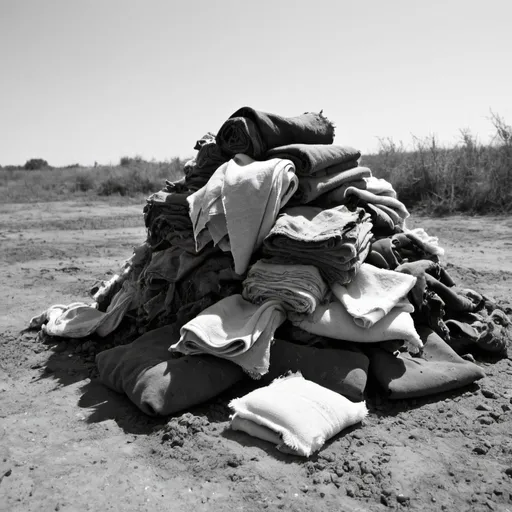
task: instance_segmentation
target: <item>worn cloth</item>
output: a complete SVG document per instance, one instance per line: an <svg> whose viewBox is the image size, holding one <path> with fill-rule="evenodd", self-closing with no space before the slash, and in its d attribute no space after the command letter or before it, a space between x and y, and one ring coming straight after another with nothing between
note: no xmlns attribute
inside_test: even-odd
<svg viewBox="0 0 512 512"><path fill-rule="evenodd" d="M370 358L370 372L392 400L397 399L412 398L431 395L463 387L485 376L484 372L479 366L460 357L430 328L423 326L419 326L418 331L425 346L420 357L416 357L403 353L396 355L378 347L371 347L366 351Z"/></svg>
<svg viewBox="0 0 512 512"><path fill-rule="evenodd" d="M408 306L404 310L398 306L394 308L380 320L372 326L368 328L359 327L340 301L335 300L327 304L320 305L312 315L301 315L289 313L288 318L295 325L308 332L334 339L351 341L361 343L371 343L389 340L403 340L408 350L414 353L419 352L423 345L414 325Z"/></svg>
<svg viewBox="0 0 512 512"><path fill-rule="evenodd" d="M216 140L222 151L229 155L234 155L238 153L242 153L254 158L258 158L265 154L269 149L294 143L315 144L332 144L334 137L334 125L320 113L307 113L294 117L285 117L269 113L261 112L249 107L243 107L232 114L223 124L217 133Z"/></svg>
<svg viewBox="0 0 512 512"><path fill-rule="evenodd" d="M294 173L293 165L289 160L275 159L259 162L245 155L239 154L216 171L206 186L189 197L190 210L197 250L201 250L210 240L224 249L229 248L234 258L236 272L241 275L246 271L253 252L260 247L264 239L271 229L280 210L288 201L296 190L298 181Z"/></svg>
<svg viewBox="0 0 512 512"><path fill-rule="evenodd" d="M243 299L242 295L236 294L222 300L205 310L181 328L179 341L171 346L169 350L191 355L205 353L229 360L239 365L253 378L258 378L268 372L270 353L270 348L275 330L286 318L285 310L280 302L275 300L269 300L259 305L255 305Z"/></svg>
<svg viewBox="0 0 512 512"><path fill-rule="evenodd" d="M362 400L367 381L369 359L361 350L351 347L344 347L328 348L302 345L276 338L271 348L269 373L263 376L261 380L261 384L269 384L272 380L289 372L300 372L306 379L323 386L356 401Z"/></svg>
<svg viewBox="0 0 512 512"><path fill-rule="evenodd" d="M348 146L342 146L330 144L290 144L285 146L281 146L270 150L265 154L265 159L274 158L290 159L294 164L297 176L325 176L335 174L357 167L357 162L361 155L360 151Z"/></svg>
<svg viewBox="0 0 512 512"><path fill-rule="evenodd" d="M371 327L385 316L396 306L401 302L406 302L405 311L413 312L413 307L405 298L416 282L416 277L391 270L380 269L372 265L363 263L352 281L344 286L338 283L331 284L331 289L336 298L340 301L358 326L365 328Z"/></svg>
<svg viewBox="0 0 512 512"><path fill-rule="evenodd" d="M386 195L379 195L367 190L362 190L356 187L348 187L345 191L345 197L353 195L363 202L380 205L390 208L397 213L402 221L409 217L409 212L403 203L395 197L393 197Z"/></svg>
<svg viewBox="0 0 512 512"><path fill-rule="evenodd" d="M101 382L114 391L125 394L143 412L151 416L160 415L165 416L191 407L211 399L241 380L244 376L243 371L236 365L226 360L207 355L187 356L177 358L169 353L168 348L180 335L174 326L166 326L146 333L131 343L103 351L97 354L96 361Z"/></svg>
<svg viewBox="0 0 512 512"><path fill-rule="evenodd" d="M147 203L143 209L144 219L148 232L148 236L147 240L152 250L164 249L171 245L180 246L192 252L195 252L192 224L189 215L189 208L187 199L191 192L185 192L181 193L162 190L153 194L147 199Z"/></svg>
<svg viewBox="0 0 512 512"><path fill-rule="evenodd" d="M308 204L320 197L324 197L327 193L353 181L366 177L371 176L371 169L364 167L359 167L355 166L350 169L332 173L325 176L305 176L300 178L297 190L292 199L293 204ZM333 207L332 203L329 207Z"/></svg>
<svg viewBox="0 0 512 512"><path fill-rule="evenodd" d="M231 419L231 429L244 431L253 436L276 443L278 449L307 457L320 449L327 440L346 428L362 421L368 413L365 402L354 403L337 393L305 379L298 373L274 381L268 386L253 391L243 397L232 400L229 405L234 412Z"/></svg>
<svg viewBox="0 0 512 512"><path fill-rule="evenodd" d="M105 312L99 311L95 304L89 305L81 302L68 305L54 305L41 314L30 319L29 328L41 328L47 335L68 338L83 338L95 333L101 337L105 337L116 329L121 322L127 311L136 307L137 295L137 285L130 281L125 281L121 288L113 298L110 304Z"/></svg>
<svg viewBox="0 0 512 512"><path fill-rule="evenodd" d="M300 313L312 313L324 298L327 292L327 286L318 269L314 265L280 264L270 259L261 259L251 266L248 272L247 277L243 283L243 297L253 303L262 303L269 299L275 299L281 301L285 310L294 311Z"/></svg>
<svg viewBox="0 0 512 512"><path fill-rule="evenodd" d="M263 243L263 252L266 257L275 257L284 262L292 262L302 264L311 264L317 266L327 283L336 282L344 284L351 280L366 257L370 248L370 242L372 235L370 217L364 210L349 211L344 205L327 210L316 207L304 206L285 208Z"/></svg>

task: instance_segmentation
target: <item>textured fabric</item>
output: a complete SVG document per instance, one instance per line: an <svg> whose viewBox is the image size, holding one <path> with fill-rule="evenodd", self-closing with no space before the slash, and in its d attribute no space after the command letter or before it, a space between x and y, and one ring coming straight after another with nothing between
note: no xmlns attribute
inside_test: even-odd
<svg viewBox="0 0 512 512"><path fill-rule="evenodd" d="M243 284L243 297L253 303L262 303L269 299L280 300L286 310L302 313L312 313L327 294L327 286L316 267L312 265L284 264L275 263L272 259L258 261L251 267Z"/></svg>
<svg viewBox="0 0 512 512"><path fill-rule="evenodd" d="M264 434L257 436L269 441L278 440L278 449L284 449L306 457L319 450L327 440L346 428L362 421L368 413L365 402L354 403L341 395L305 379L298 373L276 380L266 387L255 390L243 397L232 400L229 405L234 412L230 428L237 430L244 430L256 435L263 430ZM266 429L277 434L274 439Z"/></svg>
<svg viewBox="0 0 512 512"><path fill-rule="evenodd" d="M297 188L297 180L292 163L288 160L274 159L263 162L255 161L245 155L240 154L219 168L214 174L207 185L189 197L190 210L197 250L201 250L210 240L219 245L222 241L227 242L235 263L235 271L241 275L246 271L253 252L260 247L265 237L269 233L280 210L288 201Z"/></svg>
<svg viewBox="0 0 512 512"><path fill-rule="evenodd" d="M357 161L361 155L360 151L350 147L327 144L290 144L285 146L281 146L270 150L265 154L265 159L274 158L290 159L294 164L297 176L314 176L335 174L352 168L357 166Z"/></svg>
<svg viewBox="0 0 512 512"><path fill-rule="evenodd" d="M171 346L170 350L192 355L206 353L230 360L239 365L253 378L257 378L268 372L270 353L270 347L275 330L286 318L285 311L279 301L270 300L260 305L255 305L243 299L241 295L237 294L226 298L203 311L195 318L183 326L180 331L181 336L179 341Z"/></svg>
<svg viewBox="0 0 512 512"><path fill-rule="evenodd" d="M370 372L393 400L431 395L463 387L485 376L484 371L477 365L463 359L454 352L437 334L427 327L419 326L418 331L424 344L424 348L421 357L415 357L402 353L397 356L387 351L377 347L367 350L370 360Z"/></svg>
<svg viewBox="0 0 512 512"><path fill-rule="evenodd" d="M261 380L261 384L269 384L272 380L289 372L300 372L306 379L323 386L356 401L362 400L367 381L369 358L360 350L352 347L320 348L294 343L276 338L271 348L269 373L263 376Z"/></svg>
<svg viewBox="0 0 512 512"><path fill-rule="evenodd" d="M328 192L336 189L348 183L361 179L361 178L371 176L371 169L364 167L359 167L355 166L349 170L345 170L324 176L300 177L298 188L292 199L293 204L307 204L322 196L327 195Z"/></svg>
<svg viewBox="0 0 512 512"><path fill-rule="evenodd" d="M283 262L292 262L302 264L311 264L318 267L323 277L328 283L335 282L346 283L351 280L370 249L370 242L372 235L370 217L361 209L351 212L344 206L337 207L327 210L316 207L302 206L285 209L279 217L263 244L263 253L269 257L277 257Z"/></svg>
<svg viewBox="0 0 512 512"><path fill-rule="evenodd" d="M355 195L357 197L362 201L369 203L385 206L394 210L399 216L403 220L409 217L409 212L403 203L396 198L384 195L378 195L366 190L362 190L355 187L348 187L345 192L345 196Z"/></svg>
<svg viewBox="0 0 512 512"><path fill-rule="evenodd" d="M261 112L249 107L243 107L232 114L219 129L216 139L218 146L227 154L231 155L242 153L258 159L270 149L277 147L294 143L315 144L332 144L334 137L334 125L320 113L307 113L294 117L285 117L269 113Z"/></svg>
<svg viewBox="0 0 512 512"><path fill-rule="evenodd" d="M210 356L186 356L177 358L169 353L168 346L179 337L175 327L167 326L146 333L131 343L97 353L96 360L101 382L109 388L126 395L140 410L149 415L167 415L184 410L213 398L243 378L243 371L236 365L228 361Z"/></svg>
<svg viewBox="0 0 512 512"><path fill-rule="evenodd" d="M128 310L137 306L133 303L137 297L137 287L132 281L125 281L119 291L113 298L105 313L100 311L94 306L83 303L74 303L67 306L57 305L52 306L45 312L38 316L31 319L30 328L41 327L48 335L69 338L83 338L93 333L103 337L114 331L120 323Z"/></svg>
<svg viewBox="0 0 512 512"><path fill-rule="evenodd" d="M408 350L414 353L418 352L422 347L422 343L416 331L410 314L398 307L393 308L389 313L371 327L367 328L359 327L340 302L336 300L328 304L319 306L314 314L308 315L289 314L288 317L294 324L302 329L311 333L335 339L351 341L361 343L370 343L391 340L403 340Z"/></svg>
<svg viewBox="0 0 512 512"><path fill-rule="evenodd" d="M352 281L345 285L335 283L331 285L331 290L338 300L342 303L357 325L364 328L369 328L384 317L398 304L403 301L416 282L416 277L398 272L382 269L363 263ZM406 301L409 307L401 310L413 312L411 304Z"/></svg>

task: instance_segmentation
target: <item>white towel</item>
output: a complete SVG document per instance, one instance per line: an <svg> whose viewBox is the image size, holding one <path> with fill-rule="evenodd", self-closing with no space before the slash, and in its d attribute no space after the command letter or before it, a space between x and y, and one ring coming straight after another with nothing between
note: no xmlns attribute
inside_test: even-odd
<svg viewBox="0 0 512 512"><path fill-rule="evenodd" d="M30 328L41 327L43 331L52 336L71 338L83 338L95 332L102 337L106 336L116 329L128 310L137 306L137 288L134 282L125 281L122 287L113 298L106 312L99 311L96 304L89 305L84 303L73 303L67 306L61 305L54 305L40 315L31 319Z"/></svg>
<svg viewBox="0 0 512 512"><path fill-rule="evenodd" d="M191 355L205 353L228 359L242 367L252 378L258 378L268 372L270 353L270 348L275 330L283 323L286 317L284 309L280 301L274 300L269 300L257 306L243 299L241 295L236 294L223 299L206 309L182 327L180 332L181 336L179 341L171 346L169 350Z"/></svg>
<svg viewBox="0 0 512 512"><path fill-rule="evenodd" d="M197 250L201 249L211 240L225 250L228 246L233 255L236 274L244 274L254 251L261 246L263 240L271 230L281 208L287 203L298 187L298 179L295 175L295 165L289 160L275 158L264 161L256 161L244 154L237 154L234 158L218 168L204 187L188 197L191 218Z"/></svg>
<svg viewBox="0 0 512 512"><path fill-rule="evenodd" d="M293 324L310 333L335 339L357 342L367 343L391 340L403 340L410 353L417 353L424 346L416 330L411 315L397 307L393 308L389 313L371 327L366 329L357 325L340 301L336 300L328 304L320 305L314 313L309 315L302 315L289 313L288 317Z"/></svg>
<svg viewBox="0 0 512 512"><path fill-rule="evenodd" d="M331 284L331 290L336 297L345 307L347 311L354 319L355 324L364 328L369 328L380 320L399 304L402 311L413 312L414 308L405 297L416 283L416 277L391 270L381 269L367 263L363 263L352 281L345 285L335 283Z"/></svg>
<svg viewBox="0 0 512 512"><path fill-rule="evenodd" d="M244 431L254 436L277 444L278 449L308 457L323 446L326 441L344 429L363 420L368 413L365 402L353 403L344 396L303 378L302 374L298 373L274 380L270 385L255 390L243 397L232 400L229 405L234 411L231 421L231 428Z"/></svg>

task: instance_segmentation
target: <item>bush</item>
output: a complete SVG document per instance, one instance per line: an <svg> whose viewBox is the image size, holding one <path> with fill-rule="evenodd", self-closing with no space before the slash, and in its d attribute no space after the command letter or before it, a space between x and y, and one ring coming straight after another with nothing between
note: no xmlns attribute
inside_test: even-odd
<svg viewBox="0 0 512 512"><path fill-rule="evenodd" d="M38 170L43 169L49 167L48 163L46 160L39 158L35 159L31 159L27 161L24 165L24 169L27 170Z"/></svg>

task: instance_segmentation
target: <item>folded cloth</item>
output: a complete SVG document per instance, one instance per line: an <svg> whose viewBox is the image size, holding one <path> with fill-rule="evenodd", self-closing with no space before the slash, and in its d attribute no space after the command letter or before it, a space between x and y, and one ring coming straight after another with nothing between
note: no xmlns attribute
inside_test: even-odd
<svg viewBox="0 0 512 512"><path fill-rule="evenodd" d="M403 221L410 215L407 209L403 203L394 197L383 195L378 195L366 190L362 190L355 187L348 187L345 192L345 197L352 195L354 195L364 202L385 206L395 211Z"/></svg>
<svg viewBox="0 0 512 512"><path fill-rule="evenodd" d="M344 286L338 283L331 284L331 289L335 297L341 302L358 326L365 328L370 328L390 312L396 306L400 303L406 303L405 307L400 308L404 311L413 312L413 307L405 298L416 282L416 277L391 270L380 269L372 265L363 263L352 281Z"/></svg>
<svg viewBox="0 0 512 512"><path fill-rule="evenodd" d="M196 317L183 326L180 331L181 336L178 342L173 344L169 350L192 355L206 353L222 358L228 359L242 367L251 377L256 379L268 372L270 352L270 348L275 330L286 318L284 309L279 301L269 300L260 305L255 305L243 299L241 295L236 294L220 301L202 312Z"/></svg>
<svg viewBox="0 0 512 512"><path fill-rule="evenodd" d="M328 144L291 144L271 149L265 154L265 159L274 158L290 159L294 164L297 176L317 176L321 175L325 176L357 167L357 161L361 155L360 151L350 147Z"/></svg>
<svg viewBox="0 0 512 512"><path fill-rule="evenodd" d="M479 366L460 357L433 331L429 327L419 326L418 331L424 344L424 348L421 357L413 357L408 354L401 353L397 356L381 348L373 347L366 351L370 358L370 372L387 393L391 399L411 398L436 394L465 386L485 376L484 372Z"/></svg>
<svg viewBox="0 0 512 512"><path fill-rule="evenodd" d="M337 348L319 348L312 346L306 346L276 338L271 348L269 373L262 377L261 384L269 384L272 380L289 372L300 372L306 379L323 386L356 401L362 400L367 381L369 358L359 349L341 347Z"/></svg>
<svg viewBox="0 0 512 512"><path fill-rule="evenodd" d="M106 350L97 354L96 361L101 382L109 388L126 395L140 410L151 416L172 414L209 400L224 391L243 378L243 371L236 365L228 361L207 355L201 356L186 356L177 358L169 354L168 347L179 335L174 326L166 326L146 333L131 343Z"/></svg>
<svg viewBox="0 0 512 512"><path fill-rule="evenodd" d="M370 249L371 231L372 226L369 215L361 209L349 211L344 205L326 210L317 207L305 206L300 206L285 209L277 219L274 226L264 241L263 246L263 254L268 257L277 257L283 262L315 265L320 271L322 276L328 283L333 282L347 283L351 280Z"/></svg>
<svg viewBox="0 0 512 512"><path fill-rule="evenodd" d="M275 159L258 162L245 155L239 154L216 171L206 186L189 197L190 217L192 221L197 250L201 250L204 244L212 240L217 244L227 239L235 264L235 271L239 274L245 273L253 252L258 249L271 229L280 210L288 201L296 189L298 181L294 173L294 166L289 160Z"/></svg>
<svg viewBox="0 0 512 512"><path fill-rule="evenodd" d="M365 328L358 326L340 301L336 300L327 304L320 305L314 313L309 315L288 314L288 319L295 325L308 332L334 339L350 341L361 343L370 343L391 340L403 340L408 350L414 353L419 352L423 345L417 333L410 312L410 305L406 305L405 310L398 306L394 308L385 316L371 327Z"/></svg>
<svg viewBox="0 0 512 512"><path fill-rule="evenodd" d="M381 236L389 236L395 234L395 227L399 222L395 222L391 216L378 205L368 203L362 206L370 215L373 226L373 232L376 237Z"/></svg>
<svg viewBox="0 0 512 512"><path fill-rule="evenodd" d="M292 199L293 204L306 204L311 202L320 197L327 196L329 192L335 190L340 187L353 181L357 181L364 177L371 176L371 169L364 167L358 167L354 165L351 169L337 172L324 176L308 176L300 177L297 190ZM337 205L347 201L335 201L326 207L332 207L333 203ZM321 207L325 207L322 203Z"/></svg>
<svg viewBox="0 0 512 512"><path fill-rule="evenodd" d="M232 400L229 405L234 412L231 419L231 429L244 431L254 436L276 443L278 449L307 457L321 448L326 441L344 429L362 421L368 413L365 402L354 403L343 396L306 379L299 374L292 375L275 380L268 386L254 390L243 397Z"/></svg>
<svg viewBox="0 0 512 512"><path fill-rule="evenodd" d="M371 242L371 250L368 258L366 261L377 267L394 270L400 265L401 259L393 244L392 237L386 237Z"/></svg>
<svg viewBox="0 0 512 512"><path fill-rule="evenodd" d="M243 297L251 302L258 304L270 299L278 300L282 302L284 309L301 313L312 313L327 294L327 286L316 267L312 265L286 264L279 264L270 259L258 260L249 270L243 285Z"/></svg>
<svg viewBox="0 0 512 512"><path fill-rule="evenodd" d="M51 306L48 310L30 320L29 328L41 328L47 335L69 338L83 338L95 333L102 337L106 336L115 330L122 320L127 311L137 306L137 285L131 281L124 281L122 287L112 299L110 304L105 312L99 311L96 306L83 303L73 303L67 306L57 305Z"/></svg>
<svg viewBox="0 0 512 512"><path fill-rule="evenodd" d="M439 256L444 256L445 252L444 248L439 245L439 241L438 237L430 236L423 228L419 228L411 229L406 228L404 231L405 235L423 249L426 253Z"/></svg>
<svg viewBox="0 0 512 512"><path fill-rule="evenodd" d="M332 144L334 137L334 125L321 113L307 113L294 117L283 117L278 115L262 112L249 107L243 107L232 114L224 123L219 130L216 139L217 143L222 150L229 155L243 153L254 158L264 155L269 149L294 143L315 144Z"/></svg>

